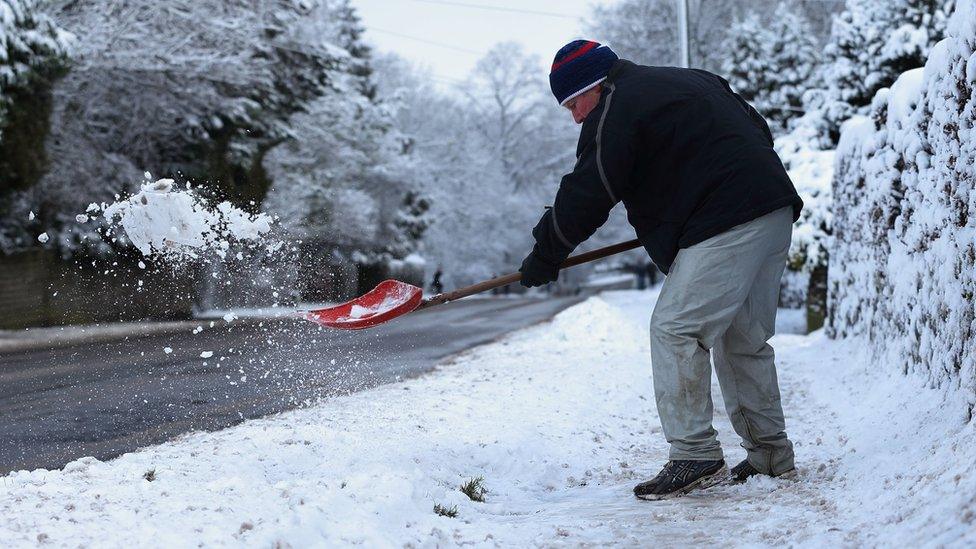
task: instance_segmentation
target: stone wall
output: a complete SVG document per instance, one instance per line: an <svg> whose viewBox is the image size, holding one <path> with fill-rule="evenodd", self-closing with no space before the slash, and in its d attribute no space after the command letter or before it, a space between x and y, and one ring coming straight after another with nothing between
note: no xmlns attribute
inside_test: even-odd
<svg viewBox="0 0 976 549"><path fill-rule="evenodd" d="M194 277L188 273L139 268L137 262L119 259L110 262L90 261L64 261L52 251L35 250L0 257L0 328L11 329L32 326L49 326L131 320L188 318L192 314L194 303Z"/></svg>
<svg viewBox="0 0 976 549"><path fill-rule="evenodd" d="M231 258L215 264L199 264L176 270L149 264L141 269L138 257L103 260L63 260L53 251L35 250L0 257L0 329L138 320L167 320L189 318L197 311L243 308L258 308L276 305L287 307L300 303L342 302L364 293L386 278L395 278L419 286L423 285L423 263L397 262L393 265L358 266L335 249L325 246L306 246L289 253L278 253L263 257L256 255L239 260Z"/></svg>

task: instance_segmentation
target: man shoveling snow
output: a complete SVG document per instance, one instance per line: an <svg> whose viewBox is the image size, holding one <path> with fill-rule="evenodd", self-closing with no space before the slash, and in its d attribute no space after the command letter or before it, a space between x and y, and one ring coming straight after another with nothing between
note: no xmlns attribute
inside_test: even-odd
<svg viewBox="0 0 976 549"><path fill-rule="evenodd" d="M655 478L634 487L636 497L658 499L714 484L729 475L712 421L710 349L731 423L747 451L747 459L732 469L733 479L742 480L758 474L780 476L794 472L793 447L786 434L772 348L767 342L774 332L779 285L791 239L792 222L798 218L803 204L773 148L772 136L764 119L719 77L702 70L641 66L619 58L608 46L579 39L558 50L549 77L554 95L582 126L575 169L563 178L554 202L533 230L536 244L521 266L522 284L530 288L556 280L561 262L607 220L611 208L623 201L640 242L667 278L651 318L651 347L654 389L663 431L670 445L670 460Z"/></svg>

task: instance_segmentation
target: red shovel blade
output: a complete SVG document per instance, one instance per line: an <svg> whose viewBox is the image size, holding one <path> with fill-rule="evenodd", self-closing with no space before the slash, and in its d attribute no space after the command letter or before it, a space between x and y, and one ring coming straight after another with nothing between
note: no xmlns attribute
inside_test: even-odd
<svg viewBox="0 0 976 549"><path fill-rule="evenodd" d="M304 318L324 326L342 329L355 330L368 328L385 322L412 311L420 305L422 298L422 289L406 283L394 280L386 280L364 295L341 304L303 313Z"/></svg>

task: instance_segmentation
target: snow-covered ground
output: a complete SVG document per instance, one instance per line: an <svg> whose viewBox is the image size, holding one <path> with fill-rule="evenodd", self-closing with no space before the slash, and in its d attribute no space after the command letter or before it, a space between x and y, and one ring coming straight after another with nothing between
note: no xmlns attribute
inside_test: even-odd
<svg viewBox="0 0 976 549"><path fill-rule="evenodd" d="M632 485L655 474L667 455L653 401L646 328L656 292L612 291L564 311L553 320L459 356L431 375L339 398L216 433L199 433L102 463L91 458L75 461L60 471L19 472L0 478L0 538L6 546L197 546L306 547L344 546L563 545L683 546L688 545L971 546L976 543L976 459L973 448L975 422L946 414L943 399L913 378L894 376L865 358L858 342L832 342L820 336L779 335L775 340L789 432L795 441L800 472L798 480L755 479L741 486L720 486L683 498L660 502L638 501L631 494ZM723 411L716 386L716 423L731 463L744 457ZM472 477L483 477L488 491L483 504L469 500L457 487ZM434 504L457 509L456 519L434 514Z"/></svg>

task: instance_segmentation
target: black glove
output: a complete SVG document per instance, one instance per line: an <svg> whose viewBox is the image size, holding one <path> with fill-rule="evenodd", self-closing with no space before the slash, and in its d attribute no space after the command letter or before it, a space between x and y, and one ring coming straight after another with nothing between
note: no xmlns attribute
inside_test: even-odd
<svg viewBox="0 0 976 549"><path fill-rule="evenodd" d="M519 271L522 274L520 282L521 285L528 288L545 285L558 279L559 266L544 259L534 251L524 259Z"/></svg>

